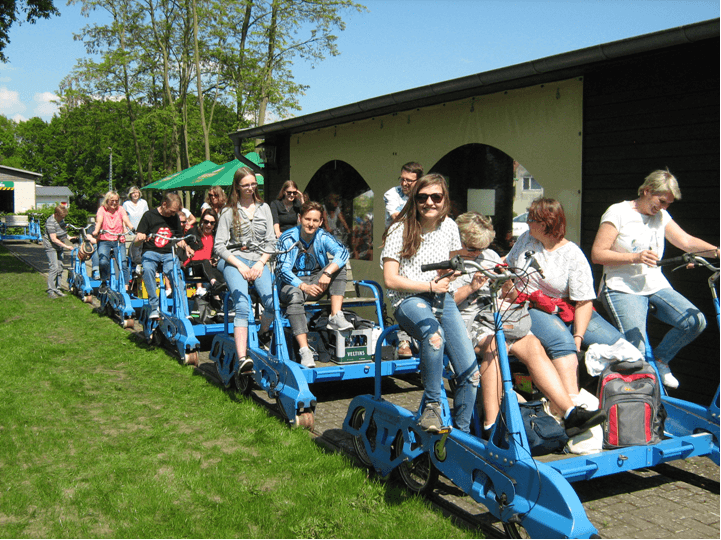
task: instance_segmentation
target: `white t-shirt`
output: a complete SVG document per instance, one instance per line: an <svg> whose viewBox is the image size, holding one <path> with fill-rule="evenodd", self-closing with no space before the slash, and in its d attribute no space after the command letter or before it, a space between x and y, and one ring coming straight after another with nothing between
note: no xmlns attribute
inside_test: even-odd
<svg viewBox="0 0 721 540"><path fill-rule="evenodd" d="M123 203L122 207L126 212L129 219L134 228L138 228L137 227L143 214L149 210L147 203L144 199L140 198L137 203L133 203L132 200L128 200Z"/></svg>
<svg viewBox="0 0 721 540"><path fill-rule="evenodd" d="M437 277L436 270L423 272L420 267L424 264L439 263L450 259L450 253L461 249L462 245L458 228L454 221L450 218L446 218L434 231L421 235L421 243L415 255L409 259L401 259L400 255L403 245L404 222L400 222L393 225L388 233L381 256L380 267L383 268L383 259L388 258L399 262L399 275L415 281L428 282ZM397 307L403 299L414 294L405 292L396 291L390 288L386 291L394 309Z"/></svg>
<svg viewBox="0 0 721 540"><path fill-rule="evenodd" d="M523 267L526 260L525 254L528 250L535 252L535 258L541 267L545 277L541 278L539 272L532 272L525 278L521 276L516 287L519 291L529 294L539 290L550 297L568 299L575 301L592 300L596 298L590 264L580 248L574 243L570 241L550 252L545 249L542 243L534 238L527 231L521 235L507 256L505 261L512 267Z"/></svg>
<svg viewBox="0 0 721 540"><path fill-rule="evenodd" d="M609 207L601 219L601 223L610 223L616 228L618 234L610 250L620 253L634 253L649 249L653 250L660 260L663 256L665 244L665 227L672 219L669 213L663 209L652 216L644 215L633 209L632 201L624 201ZM636 264L614 265L604 266L604 274L606 286L612 290L631 294L648 295L670 286L660 267L650 267L645 264Z"/></svg>
<svg viewBox="0 0 721 540"><path fill-rule="evenodd" d="M391 214L400 212L405 205L408 199L408 195L404 194L401 186L395 186L384 193L385 217L385 227L387 228L392 221Z"/></svg>

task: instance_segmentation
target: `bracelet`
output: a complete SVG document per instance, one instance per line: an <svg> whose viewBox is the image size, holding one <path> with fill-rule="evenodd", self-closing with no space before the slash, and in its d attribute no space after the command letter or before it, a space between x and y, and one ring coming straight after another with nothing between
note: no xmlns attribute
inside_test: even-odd
<svg viewBox="0 0 721 540"><path fill-rule="evenodd" d="M574 339L575 338L577 337L582 339L582 341L584 336L579 334L573 334Z"/></svg>
<svg viewBox="0 0 721 540"><path fill-rule="evenodd" d="M432 279L429 283L429 289L430 293L433 293L432 285L433 281Z"/></svg>

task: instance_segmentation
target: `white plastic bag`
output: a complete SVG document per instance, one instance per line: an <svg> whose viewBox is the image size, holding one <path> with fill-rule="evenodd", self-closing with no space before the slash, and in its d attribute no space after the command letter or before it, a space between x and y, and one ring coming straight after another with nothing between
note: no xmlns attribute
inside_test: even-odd
<svg viewBox="0 0 721 540"><path fill-rule="evenodd" d="M573 454L590 454L600 452L603 446L603 430L602 425L598 425L569 439L566 447L566 451ZM599 402L598 398L582 388L579 394L570 396L575 406L580 406L590 410L595 410L599 408Z"/></svg>

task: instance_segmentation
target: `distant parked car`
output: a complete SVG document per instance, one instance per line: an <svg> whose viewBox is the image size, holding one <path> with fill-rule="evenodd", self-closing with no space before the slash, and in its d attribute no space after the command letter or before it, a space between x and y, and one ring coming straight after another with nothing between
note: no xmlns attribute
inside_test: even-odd
<svg viewBox="0 0 721 540"><path fill-rule="evenodd" d="M513 219L512 230L514 238L518 238L520 235L529 230L529 227L527 223L528 212L521 214Z"/></svg>

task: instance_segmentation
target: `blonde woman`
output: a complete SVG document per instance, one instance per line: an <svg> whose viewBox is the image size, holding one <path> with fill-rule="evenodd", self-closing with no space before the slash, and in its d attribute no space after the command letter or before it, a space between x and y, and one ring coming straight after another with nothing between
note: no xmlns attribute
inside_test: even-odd
<svg viewBox="0 0 721 540"><path fill-rule="evenodd" d="M666 238L673 245L686 252L701 252L705 256L718 257L718 247L686 233L673 219L666 209L682 196L676 178L668 171L657 170L650 174L638 189L636 199L615 204L608 208L601 218L601 224L594 242L591 255L594 263L605 265L600 297L604 306L618 328L630 342L644 352L649 304L655 307L655 317L672 326L655 350L655 358L664 386L677 389L679 383L667 366L681 348L693 341L705 329L706 321L700 310L672 288L656 264L663 256Z"/></svg>
<svg viewBox="0 0 721 540"><path fill-rule="evenodd" d="M98 248L100 276L102 282L99 290L100 294L105 292L110 275L110 254L112 249L116 249L116 254L121 274L118 279L123 280L126 290L130 279L126 256L124 233L133 230L133 226L126 212L119 202L119 194L115 191L108 191L105 195L104 199L96 214L96 223L95 228L90 238L90 242L97 242Z"/></svg>

